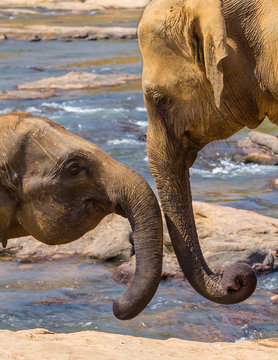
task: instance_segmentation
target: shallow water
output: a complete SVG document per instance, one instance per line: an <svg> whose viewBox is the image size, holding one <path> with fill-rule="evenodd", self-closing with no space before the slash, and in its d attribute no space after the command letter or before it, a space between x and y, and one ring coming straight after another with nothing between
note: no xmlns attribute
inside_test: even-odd
<svg viewBox="0 0 278 360"><path fill-rule="evenodd" d="M199 296L183 282L162 283L154 299L143 314L131 321L121 322L114 318L111 311L112 299L123 293L125 286L114 283L110 277L114 265L97 263L84 259L34 264L19 264L7 262L0 262L2 276L0 283L0 327L4 329L21 329L37 327L44 327L57 331L99 330L162 338L175 337L204 341L249 339L273 336L278 336L278 308L270 303L271 291L278 287L278 274L261 277L256 294L242 304L231 306L213 304ZM132 167L146 178L153 187L153 181L147 164L146 144L139 140L139 136L147 132L147 116L142 97L140 81L134 81L125 85L94 90L58 92L59 96L44 100L24 100L0 101L0 115L15 110L24 110L40 116L46 116L62 124L70 130L94 142L118 160ZM0 42L0 90L10 90L20 83L50 76L59 76L73 70L106 74L115 71L141 74L141 65L138 45L135 40L107 41L96 42L80 41L70 43L52 42L31 43L10 41ZM277 167L236 163L232 161L236 140L248 132L244 129L227 141L210 144L200 154L191 172L193 199L253 210L269 216L278 217L278 192L269 189L269 183L277 174ZM139 12L120 13L74 14L65 11L59 18L56 13L41 11L39 15L18 17L17 21L51 21L55 18L64 24L73 19L78 23L83 19L85 23L95 19L94 25L122 25L135 26ZM277 128L265 120L260 130L272 134L277 134Z"/></svg>
<svg viewBox="0 0 278 360"><path fill-rule="evenodd" d="M179 281L162 282L155 296L144 312L133 320L123 322L115 318L112 313L112 300L123 293L126 287L115 283L110 277L114 264L105 265L84 259L76 259L57 262L33 264L0 263L2 277L0 283L0 328L14 330L38 327L43 327L59 332L72 332L84 330L92 330L112 332L165 339L171 337L176 337L184 339L204 341L229 341L278 336L278 307L270 303L271 290L278 288L278 277L272 274L266 277L260 277L257 293L240 305L225 306L212 303L205 300L194 291L187 283Z"/></svg>

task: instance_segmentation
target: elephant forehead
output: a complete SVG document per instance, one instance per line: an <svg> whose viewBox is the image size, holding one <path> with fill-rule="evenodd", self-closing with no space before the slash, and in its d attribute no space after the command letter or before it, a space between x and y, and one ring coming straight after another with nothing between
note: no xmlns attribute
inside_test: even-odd
<svg viewBox="0 0 278 360"><path fill-rule="evenodd" d="M100 157L104 153L96 145L68 131L60 125L48 119L31 117L24 122L24 129L26 129L28 141L26 141L25 146L26 153L28 157L32 157L37 163L42 162L48 162L57 163L62 159L66 159L67 157L82 154L88 157Z"/></svg>
<svg viewBox="0 0 278 360"><path fill-rule="evenodd" d="M175 98L176 100L187 101L191 100L195 97L198 90L203 82L203 76L195 64L187 63L181 57L170 54L161 57L156 54L150 55L144 57L142 80L143 89L144 93L150 92L155 92Z"/></svg>

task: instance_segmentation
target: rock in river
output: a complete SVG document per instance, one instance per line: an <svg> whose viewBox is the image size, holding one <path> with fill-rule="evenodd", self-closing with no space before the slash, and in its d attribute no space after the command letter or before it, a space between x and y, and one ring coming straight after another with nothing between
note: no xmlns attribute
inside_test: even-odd
<svg viewBox="0 0 278 360"><path fill-rule="evenodd" d="M270 249L278 254L277 249L278 219L268 217L249 211L198 202L194 202L194 212L201 245L205 257L211 267L218 271L223 267L238 261L243 261L251 264L263 262ZM97 228L86 234L80 239L69 244L54 246L45 245L30 237L8 240L8 246L0 252L1 260L29 261L52 260L78 256L87 256L103 260L116 259L129 260L133 253L133 247L131 243L131 230L128 220L119 216L113 215L104 219ZM165 261L162 278L178 278L182 276L173 253L168 233L165 231L164 237L165 253ZM127 281L135 265L131 263L127 272ZM275 255L273 268L277 270L278 266L278 259ZM123 273L119 275L119 279L124 278L124 269L120 268Z"/></svg>
<svg viewBox="0 0 278 360"><path fill-rule="evenodd" d="M146 6L150 1L150 0L94 0L59 0L61 1L53 0L1 0L1 6L6 7L28 7L37 8L37 7L49 9L60 9L67 10L84 11L101 10L109 8L142 8Z"/></svg>
<svg viewBox="0 0 278 360"><path fill-rule="evenodd" d="M45 99L54 96L54 91L52 90L45 91L35 90L12 90L10 91L0 91L0 100L8 100L21 99L28 100L41 99Z"/></svg>
<svg viewBox="0 0 278 360"><path fill-rule="evenodd" d="M246 162L251 162L268 165L278 165L278 138L274 136L263 133L257 131L253 131L248 134L248 136L238 141L237 146L237 153L235 156L235 160L240 160Z"/></svg>
<svg viewBox="0 0 278 360"><path fill-rule="evenodd" d="M42 40L59 40L66 38L70 40L85 40L90 38L88 37L94 36L98 39L134 39L137 37L136 28L134 27L112 26L114 27L104 26L74 26L52 25L21 25L16 27L12 26L10 26L8 22L0 25L0 34L6 34L7 38L17 40L29 40L36 37ZM77 36L82 33L86 33L89 36L83 37Z"/></svg>
<svg viewBox="0 0 278 360"><path fill-rule="evenodd" d="M15 260L21 262L26 262L56 260L74 257L89 257L101 260L109 260L113 259L122 260L128 260L133 254L133 247L130 241L131 233L131 229L126 219L116 215L112 215L107 217L93 230L89 232L77 241L68 244L51 246L42 243L36 240L31 236L8 240L8 246L0 252L0 260Z"/></svg>
<svg viewBox="0 0 278 360"><path fill-rule="evenodd" d="M30 100L42 98L47 98L58 95L55 91L60 90L66 91L67 90L94 89L104 87L108 87L122 85L134 80L138 80L142 77L138 75L122 73L98 74L83 72L76 72L72 71L62 76L45 78L35 81L27 82L17 86L18 90L4 91L0 91L0 99L5 100L21 99Z"/></svg>
<svg viewBox="0 0 278 360"><path fill-rule="evenodd" d="M274 178L271 182L270 184L270 188L275 189L273 190L278 190L278 178Z"/></svg>
<svg viewBox="0 0 278 360"><path fill-rule="evenodd" d="M41 79L36 81L28 82L18 85L18 89L23 90L34 90L57 89L66 90L77 89L94 88L112 86L120 85L124 84L128 81L141 79L139 75L130 74L122 73L98 74L83 72L76 72L72 71L62 76L56 77L52 77Z"/></svg>

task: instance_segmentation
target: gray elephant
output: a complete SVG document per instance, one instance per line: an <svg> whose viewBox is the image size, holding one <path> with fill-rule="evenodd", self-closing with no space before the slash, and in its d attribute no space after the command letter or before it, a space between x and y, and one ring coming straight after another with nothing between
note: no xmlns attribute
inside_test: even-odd
<svg viewBox="0 0 278 360"><path fill-rule="evenodd" d="M0 239L5 247L9 238L31 235L45 244L54 245L67 243L80 238L83 234L92 229L108 214L115 213L128 218L132 227L136 257L136 273L132 283L123 296L115 300L113 308L115 316L121 319L130 319L142 311L152 298L160 281L162 261L162 222L160 209L155 196L146 182L135 172L116 161L95 145L66 130L60 125L46 118L35 117L27 113L19 112L0 117L1 138L0 147Z"/></svg>
<svg viewBox="0 0 278 360"><path fill-rule="evenodd" d="M147 148L150 166L156 183L174 249L186 278L201 295L215 302L227 304L242 301L252 294L256 286L256 276L248 264L236 264L231 266L220 276L213 273L205 262L200 248L193 214L189 175L189 170L196 158L198 151L211 141L219 139L225 139L244 127L255 128L267 117L274 123L278 125L278 1L271 0L152 0L145 10L139 25L138 34L143 61L143 92L149 119L147 138Z"/></svg>

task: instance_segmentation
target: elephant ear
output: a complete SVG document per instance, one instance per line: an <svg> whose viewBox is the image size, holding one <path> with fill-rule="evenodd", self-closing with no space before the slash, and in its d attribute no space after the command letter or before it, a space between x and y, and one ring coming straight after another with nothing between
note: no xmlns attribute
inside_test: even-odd
<svg viewBox="0 0 278 360"><path fill-rule="evenodd" d="M223 13L221 0L186 0L183 9L186 21L185 30L185 36L188 37L188 41L192 52L193 57L201 69L203 70L213 89L215 102L218 108L220 105L220 99L223 88L223 71L221 61L224 58L228 55L226 40L226 30Z"/></svg>
<svg viewBox="0 0 278 360"><path fill-rule="evenodd" d="M11 223L13 217L15 213L15 210L13 202L8 193L4 187L0 186L0 242L2 242L2 247L6 247L7 243L7 239L6 235L9 227Z"/></svg>

